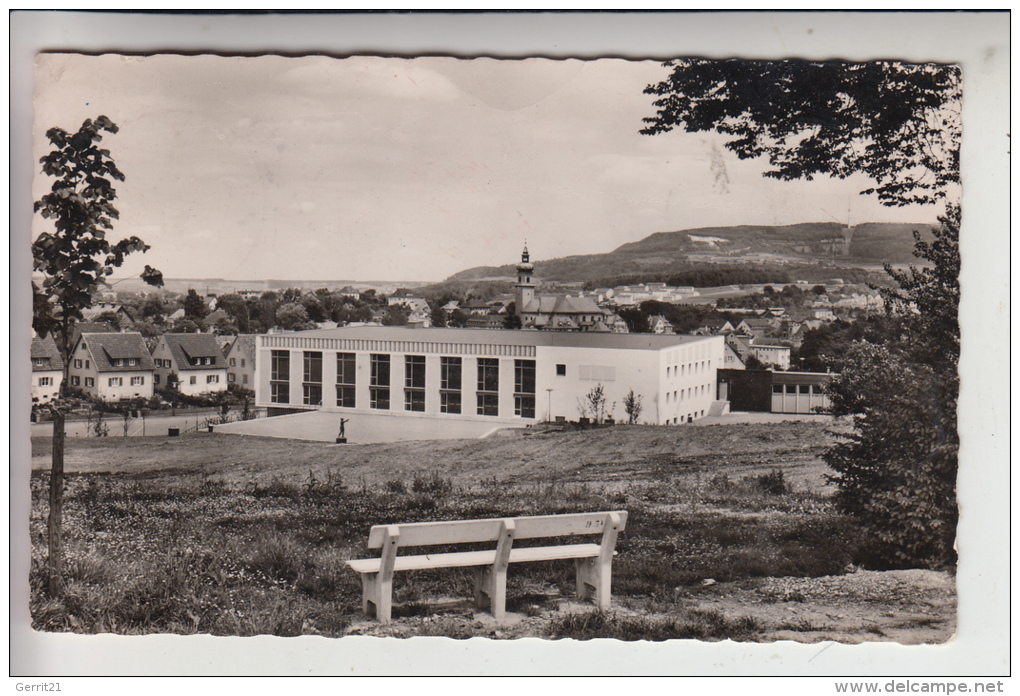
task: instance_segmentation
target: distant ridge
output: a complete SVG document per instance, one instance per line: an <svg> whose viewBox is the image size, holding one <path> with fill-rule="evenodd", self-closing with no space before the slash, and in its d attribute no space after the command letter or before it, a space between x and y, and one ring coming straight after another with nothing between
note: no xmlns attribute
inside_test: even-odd
<svg viewBox="0 0 1020 696"><path fill-rule="evenodd" d="M543 280L560 283L583 282L592 278L663 272L691 263L773 263L777 261L808 262L823 260L868 264L885 263L900 264L913 262L914 230L929 231L932 223L862 223L849 228L833 221L779 226L749 225L726 227L713 227L654 233L641 240L624 244L609 253L571 256L535 262L535 275ZM513 278L516 266L511 263L501 266L481 266L462 271L447 278L447 282Z"/></svg>

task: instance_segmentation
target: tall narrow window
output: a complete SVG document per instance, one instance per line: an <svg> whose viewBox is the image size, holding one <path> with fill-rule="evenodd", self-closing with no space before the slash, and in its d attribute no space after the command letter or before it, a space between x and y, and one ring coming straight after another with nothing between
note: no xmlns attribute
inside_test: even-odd
<svg viewBox="0 0 1020 696"><path fill-rule="evenodd" d="M354 353L337 353L336 406L346 408L356 408L356 379L355 374L356 366Z"/></svg>
<svg viewBox="0 0 1020 696"><path fill-rule="evenodd" d="M514 393L515 403L515 415L525 418L535 418L535 377L536 369L534 360L515 360L515 384Z"/></svg>
<svg viewBox="0 0 1020 696"><path fill-rule="evenodd" d="M478 358L477 377L477 411L478 415L498 416L499 386L499 358Z"/></svg>
<svg viewBox="0 0 1020 696"><path fill-rule="evenodd" d="M303 356L303 405L322 406L322 353L317 351L304 351Z"/></svg>
<svg viewBox="0 0 1020 696"><path fill-rule="evenodd" d="M289 351L283 350L273 350L271 353L271 372L270 376L271 398L271 403L289 403L289 384L290 362Z"/></svg>
<svg viewBox="0 0 1020 696"><path fill-rule="evenodd" d="M462 357L441 357L440 407L442 413L460 414L462 408L461 395L462 385Z"/></svg>
<svg viewBox="0 0 1020 696"><path fill-rule="evenodd" d="M370 407L374 409L388 410L390 406L390 356L386 354L372 354L370 360L371 364L370 387Z"/></svg>
<svg viewBox="0 0 1020 696"><path fill-rule="evenodd" d="M404 408L408 411L425 411L425 356L407 355L405 359L405 375Z"/></svg>

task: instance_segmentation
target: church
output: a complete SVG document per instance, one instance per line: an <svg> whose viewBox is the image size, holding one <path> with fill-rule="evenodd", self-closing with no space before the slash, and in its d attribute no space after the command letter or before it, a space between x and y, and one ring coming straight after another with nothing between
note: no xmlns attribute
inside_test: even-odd
<svg viewBox="0 0 1020 696"><path fill-rule="evenodd" d="M600 307L591 298L566 296L535 296L536 285L533 278L534 266L530 261L530 253L525 244L520 263L516 266L517 274L517 281L515 285L515 299L516 313L521 321L521 327L525 329L547 329L573 331L620 332L614 328L617 323L613 315Z"/></svg>

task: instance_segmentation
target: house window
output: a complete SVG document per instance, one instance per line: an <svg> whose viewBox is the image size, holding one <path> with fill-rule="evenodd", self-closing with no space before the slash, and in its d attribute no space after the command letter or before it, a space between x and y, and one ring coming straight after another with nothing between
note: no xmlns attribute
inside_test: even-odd
<svg viewBox="0 0 1020 696"><path fill-rule="evenodd" d="M95 382L93 377L85 377L84 383L84 387L91 388L95 386Z"/></svg>
<svg viewBox="0 0 1020 696"><path fill-rule="evenodd" d="M525 418L535 418L535 376L536 372L535 361L531 360L515 360L515 415Z"/></svg>
<svg viewBox="0 0 1020 696"><path fill-rule="evenodd" d="M158 374L154 374L154 384L158 385L159 383L160 385L160 375Z"/></svg>
<svg viewBox="0 0 1020 696"><path fill-rule="evenodd" d="M83 365L83 361L80 359L75 359L74 362L74 367L77 369L81 369Z"/></svg>
<svg viewBox="0 0 1020 696"><path fill-rule="evenodd" d="M499 358L478 358L477 363L477 411L478 415L498 416Z"/></svg>
<svg viewBox="0 0 1020 696"><path fill-rule="evenodd" d="M71 386L76 387L80 386L80 377L76 375L72 375L74 376L71 376Z"/></svg>
<svg viewBox="0 0 1020 696"><path fill-rule="evenodd" d="M289 386L290 358L289 351L283 350L273 350L271 353L271 372L270 377L271 399L271 403L289 403Z"/></svg>
<svg viewBox="0 0 1020 696"><path fill-rule="evenodd" d="M789 384L791 385L786 385L786 393L789 394L795 394L796 392L796 385L795 385Z"/></svg>
<svg viewBox="0 0 1020 696"><path fill-rule="evenodd" d="M232 357L230 359L230 365L231 367L236 366L236 358Z"/></svg>
<svg viewBox="0 0 1020 696"><path fill-rule="evenodd" d="M40 377L38 381L38 386L52 386L52 377Z"/></svg>
<svg viewBox="0 0 1020 696"><path fill-rule="evenodd" d="M240 366L243 368L244 366L245 368L245 358L241 358Z"/></svg>
<svg viewBox="0 0 1020 696"><path fill-rule="evenodd" d="M304 351L303 356L303 404L321 406L322 402L322 353L317 351Z"/></svg>
<svg viewBox="0 0 1020 696"><path fill-rule="evenodd" d="M811 394L810 393L810 385L799 385L799 393L803 395Z"/></svg>
<svg viewBox="0 0 1020 696"><path fill-rule="evenodd" d="M131 366L137 366L138 362L138 358L131 358L129 359L128 360L128 365Z"/></svg>
<svg viewBox="0 0 1020 696"><path fill-rule="evenodd" d="M337 353L336 403L337 407L350 408L356 408L356 362L354 353Z"/></svg>
<svg viewBox="0 0 1020 696"><path fill-rule="evenodd" d="M425 356L407 355L405 359L405 410L409 411L424 412L425 408Z"/></svg>
<svg viewBox="0 0 1020 696"><path fill-rule="evenodd" d="M209 384L214 384L219 383L219 375L207 375L207 379L206 383Z"/></svg>
<svg viewBox="0 0 1020 696"><path fill-rule="evenodd" d="M462 382L462 359L458 357L441 357L440 408L442 413L460 414L462 406L461 396Z"/></svg>
<svg viewBox="0 0 1020 696"><path fill-rule="evenodd" d="M45 366L49 359L45 358L36 358L33 360L33 364L40 367Z"/></svg>
<svg viewBox="0 0 1020 696"><path fill-rule="evenodd" d="M772 393L781 395L784 392L783 385L778 384L774 384L772 388Z"/></svg>
<svg viewBox="0 0 1020 696"><path fill-rule="evenodd" d="M191 376L190 377L189 382L192 386L197 384L197 376L193 375Z"/></svg>
<svg viewBox="0 0 1020 696"><path fill-rule="evenodd" d="M232 373L227 373L227 379L228 383L235 383L236 381L236 376L235 374L231 372Z"/></svg>
<svg viewBox="0 0 1020 696"><path fill-rule="evenodd" d="M130 379L131 386L137 386L144 385L144 376L132 376Z"/></svg>
<svg viewBox="0 0 1020 696"><path fill-rule="evenodd" d="M370 359L371 370L370 375L370 408L384 410L389 410L390 382L390 356L385 354L371 354Z"/></svg>
<svg viewBox="0 0 1020 696"><path fill-rule="evenodd" d="M84 363L84 368L86 369L90 369L90 360L86 359Z"/></svg>
<svg viewBox="0 0 1020 696"><path fill-rule="evenodd" d="M118 377L112 377L108 379L108 386L113 387L118 387L122 386L122 378Z"/></svg>
<svg viewBox="0 0 1020 696"><path fill-rule="evenodd" d="M247 384L248 382L248 376L247 374L243 374L242 377L242 382L243 384Z"/></svg>

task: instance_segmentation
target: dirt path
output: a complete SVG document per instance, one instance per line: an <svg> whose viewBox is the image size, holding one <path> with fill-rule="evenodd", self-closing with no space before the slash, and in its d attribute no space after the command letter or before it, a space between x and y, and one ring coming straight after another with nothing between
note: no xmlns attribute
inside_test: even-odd
<svg viewBox="0 0 1020 696"><path fill-rule="evenodd" d="M805 643L834 642L853 644L868 642L894 642L902 644L942 644L952 639L956 624L956 594L954 577L947 573L919 570L896 571L856 571L845 575L814 578L772 578L732 583L720 583L684 591L682 605L690 610L718 613L731 622L752 619L755 627L748 640L763 642L787 640ZM466 599L437 598L429 602L429 613L399 618L386 626L365 620L351 625L346 634L402 637L441 635L458 638L483 637L493 638L552 637L553 622L567 615L594 611L592 605L550 593L529 606L526 613L508 612L505 621L498 623L487 613L474 610ZM612 613L617 616L668 619L670 614L653 612L639 600L614 601Z"/></svg>

